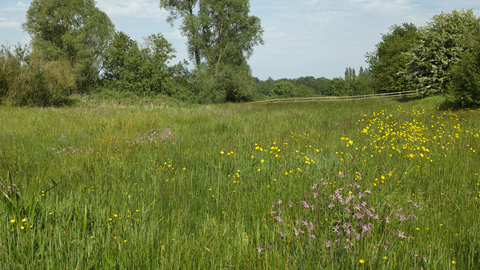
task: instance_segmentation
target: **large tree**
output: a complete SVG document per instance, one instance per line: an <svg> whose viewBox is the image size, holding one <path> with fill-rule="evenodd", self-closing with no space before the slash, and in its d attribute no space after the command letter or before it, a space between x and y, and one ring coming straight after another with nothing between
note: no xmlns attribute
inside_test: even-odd
<svg viewBox="0 0 480 270"><path fill-rule="evenodd" d="M33 45L38 48L45 60L52 61L63 59L70 61L74 68L77 91L85 91L97 79L102 61L101 57L104 51L114 34L114 25L105 13L99 10L95 5L95 0L33 0L27 12L27 21L22 25L23 29L31 35Z"/></svg>
<svg viewBox="0 0 480 270"><path fill-rule="evenodd" d="M408 78L413 79L416 85L423 95L427 95L444 92L451 79L451 69L463 56L467 52L472 48L472 44L480 33L480 21L474 14L472 9L459 11L454 10L450 13L442 13L434 16L427 26L420 28L420 35L410 53L411 60L407 66L405 74Z"/></svg>
<svg viewBox="0 0 480 270"><path fill-rule="evenodd" d="M188 39L187 44L187 48L191 59L199 66L202 60L216 70L223 64L240 66L246 64L246 60L250 57L253 52L253 47L259 44L263 44L262 34L264 33L258 17L248 15L250 8L248 0L160 0L160 7L169 11L170 15L167 19L173 26L173 22L179 18L183 19L180 29L182 34Z"/></svg>
<svg viewBox="0 0 480 270"><path fill-rule="evenodd" d="M404 23L401 26L395 25L391 26L388 33L382 35L382 40L376 46L376 51L366 54L367 59L366 61L369 65L370 74L373 78L372 86L373 86L376 92L394 92L410 90L411 85L411 81L400 73L404 71L412 57L412 56L405 54L411 50L418 36L418 29L414 24Z"/></svg>
<svg viewBox="0 0 480 270"><path fill-rule="evenodd" d="M142 48L139 47L136 41L132 40L129 36L122 32L117 32L114 37L112 44L107 48L104 54L104 80L107 87L122 91L128 91L140 93L148 93L148 92L169 94L171 81L172 70L167 65L171 59L175 57L175 51L170 43L160 34L155 34L145 38Z"/></svg>

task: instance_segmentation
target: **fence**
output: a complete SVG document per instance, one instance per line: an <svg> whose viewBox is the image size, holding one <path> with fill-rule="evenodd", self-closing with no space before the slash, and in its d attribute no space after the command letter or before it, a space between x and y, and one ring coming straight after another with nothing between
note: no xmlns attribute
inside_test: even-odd
<svg viewBox="0 0 480 270"><path fill-rule="evenodd" d="M418 90L413 90L411 91L397 92L377 94L364 95L352 96L332 96L318 97L296 98L282 98L266 100L250 102L253 103L276 103L299 102L311 102L330 101L334 101L357 100L365 99L386 98L401 98L409 96L413 96L418 95Z"/></svg>

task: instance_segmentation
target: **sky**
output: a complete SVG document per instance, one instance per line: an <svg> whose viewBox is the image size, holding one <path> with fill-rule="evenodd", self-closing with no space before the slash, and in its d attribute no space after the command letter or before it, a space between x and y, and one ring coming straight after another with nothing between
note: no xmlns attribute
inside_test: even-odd
<svg viewBox="0 0 480 270"><path fill-rule="evenodd" d="M413 23L417 26L425 26L434 15L454 10L473 9L476 15L480 17L480 0L428 0L422 1L400 0L253 0L250 3L250 15L259 17L264 31L263 38L266 44L255 47L253 55L248 60L253 76L263 80L271 77L276 80L282 78L295 78L306 76L333 78L343 76L346 67L351 67L358 70L360 66L367 67L365 53L375 51L375 45L381 41L381 33L386 34L391 26L405 23ZM152 34L161 33L173 45L177 52L173 64L188 58L186 50L186 40L177 28L182 21L176 21L173 28L166 21L168 13L160 9L158 0L97 0L97 7L108 15L114 24L117 31L123 31L133 39L139 41ZM28 44L31 37L21 29L21 25L26 21L26 12L31 2L27 0L20 1L0 0L0 44Z"/></svg>

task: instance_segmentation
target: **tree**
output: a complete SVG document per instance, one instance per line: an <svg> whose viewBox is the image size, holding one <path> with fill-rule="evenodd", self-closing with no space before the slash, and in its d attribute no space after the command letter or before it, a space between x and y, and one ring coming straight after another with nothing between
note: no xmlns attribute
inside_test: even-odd
<svg viewBox="0 0 480 270"><path fill-rule="evenodd" d="M400 26L396 25L391 26L388 33L382 35L382 41L377 44L374 52L366 54L367 59L366 61L369 65L370 72L373 79L373 86L376 92L393 92L406 91L411 89L411 80L399 73L402 72L406 69L407 65L412 58L412 56L407 54L412 48L419 35L417 27L411 23L404 23Z"/></svg>
<svg viewBox="0 0 480 270"><path fill-rule="evenodd" d="M408 64L405 73L408 79L412 79L423 95L427 95L444 92L451 79L451 68L462 58L465 53L469 51L476 37L480 32L480 21L474 14L472 9L459 11L454 10L450 13L442 13L433 17L431 22L420 29L420 35L410 53L411 60Z"/></svg>
<svg viewBox="0 0 480 270"><path fill-rule="evenodd" d="M47 61L68 60L73 65L77 91L86 91L95 81L98 77L102 62L102 54L114 35L114 25L105 13L99 10L95 5L95 0L34 0L31 4L27 12L27 21L22 25L23 29L31 35L33 46L39 50L43 58Z"/></svg>
<svg viewBox="0 0 480 270"><path fill-rule="evenodd" d="M238 66L246 64L246 60L252 55L254 46L264 43L262 37L263 31L258 17L248 15L250 9L248 0L160 0L160 7L170 12L170 14L167 20L173 27L173 22L182 16L183 20L180 29L183 36L187 37L187 48L191 58L199 66L202 59L211 67L214 67L216 72L221 64L230 64Z"/></svg>
<svg viewBox="0 0 480 270"><path fill-rule="evenodd" d="M275 84L275 85L270 92L270 96L287 97L295 97L297 93L295 92L297 91L295 87L291 82L287 81L281 81Z"/></svg>
<svg viewBox="0 0 480 270"><path fill-rule="evenodd" d="M160 34L154 34L144 39L143 49L140 49L136 41L132 40L129 36L122 32L117 32L114 37L112 43L105 52L104 59L104 78L106 86L122 91L130 91L140 93L149 93L147 92L170 94L172 69L167 66L169 61L175 57L175 51L170 43Z"/></svg>
<svg viewBox="0 0 480 270"><path fill-rule="evenodd" d="M303 84L297 86L297 96L300 97L311 97L315 95L314 89L310 87Z"/></svg>
<svg viewBox="0 0 480 270"><path fill-rule="evenodd" d="M464 53L461 59L451 68L451 80L448 85L447 90L447 97L455 102L459 102L463 107L472 106L470 105L479 106L480 104L480 39L468 52Z"/></svg>

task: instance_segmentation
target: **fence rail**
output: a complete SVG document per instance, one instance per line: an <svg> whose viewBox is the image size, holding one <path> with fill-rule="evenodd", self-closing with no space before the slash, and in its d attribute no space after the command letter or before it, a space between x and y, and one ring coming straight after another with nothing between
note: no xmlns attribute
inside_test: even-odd
<svg viewBox="0 0 480 270"><path fill-rule="evenodd" d="M400 98L410 96L418 95L418 90L413 90L411 91L397 92L377 94L364 95L354 96L334 96L318 97L296 98L282 98L266 100L250 102L253 103L277 103L300 102L311 102L330 101L334 101L357 100L365 99L386 98Z"/></svg>

